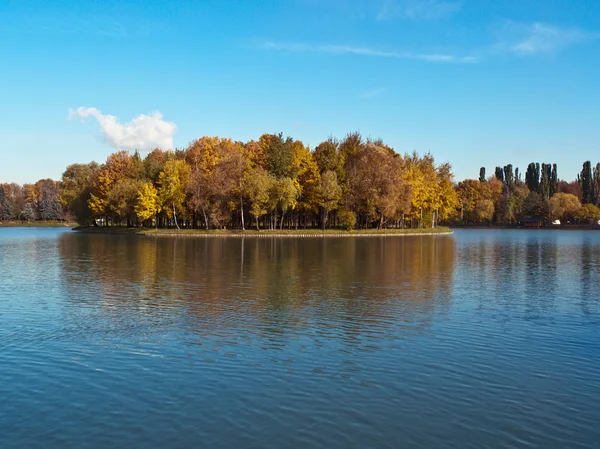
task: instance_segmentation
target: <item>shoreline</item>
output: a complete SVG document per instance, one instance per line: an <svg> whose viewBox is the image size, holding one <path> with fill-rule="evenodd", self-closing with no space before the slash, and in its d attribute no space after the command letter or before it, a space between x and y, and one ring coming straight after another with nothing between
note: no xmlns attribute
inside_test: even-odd
<svg viewBox="0 0 600 449"><path fill-rule="evenodd" d="M492 226L480 225L450 225L449 228L453 230L463 229L484 230L541 230L548 231L546 230L559 231L596 231L600 230L600 226L596 225L565 225L534 227L530 228L523 226L497 225Z"/></svg>
<svg viewBox="0 0 600 449"><path fill-rule="evenodd" d="M183 230L167 229L113 228L76 227L73 231L82 233L99 234L128 235L147 237L216 237L239 238L247 237L254 238L262 238L275 237L279 238L292 237L315 238L338 237L388 237L411 236L429 236L450 235L454 233L451 229L444 227L433 229L412 229L398 230L394 229L380 230L355 230L351 231L333 230L263 230L259 231L253 230L228 230L224 231L220 230L182 229Z"/></svg>
<svg viewBox="0 0 600 449"><path fill-rule="evenodd" d="M31 222L9 221L4 222L0 222L0 228L41 228L73 228L73 226L76 226L76 223L70 222Z"/></svg>

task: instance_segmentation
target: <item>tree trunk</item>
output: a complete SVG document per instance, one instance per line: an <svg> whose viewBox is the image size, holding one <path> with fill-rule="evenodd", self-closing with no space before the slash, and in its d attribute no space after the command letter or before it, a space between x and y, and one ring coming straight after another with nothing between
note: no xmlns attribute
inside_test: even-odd
<svg viewBox="0 0 600 449"><path fill-rule="evenodd" d="M204 207L202 205L202 211L205 223L205 229L208 230L209 228L208 220L206 212Z"/></svg>
<svg viewBox="0 0 600 449"><path fill-rule="evenodd" d="M176 212L174 202L173 205L173 214L175 226L178 228L176 229L180 229L177 221Z"/></svg>
<svg viewBox="0 0 600 449"><path fill-rule="evenodd" d="M241 220L242 230L245 231L244 215L243 204L243 197L240 196L240 206Z"/></svg>

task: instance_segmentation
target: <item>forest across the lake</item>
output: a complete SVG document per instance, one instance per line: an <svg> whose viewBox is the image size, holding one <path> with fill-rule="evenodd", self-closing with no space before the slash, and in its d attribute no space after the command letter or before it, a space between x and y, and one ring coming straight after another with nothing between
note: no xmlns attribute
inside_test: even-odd
<svg viewBox="0 0 600 449"><path fill-rule="evenodd" d="M495 168L493 175L487 176L483 166L477 178L455 182L450 162L437 163L431 154L399 154L381 140L365 139L358 133L351 133L341 140L329 138L312 150L301 141L278 134L263 134L257 141L241 142L219 137L203 137L194 141L186 148L167 151L156 149L143 156L138 152L119 151L109 155L105 163L72 164L66 168L60 180L43 179L31 185L0 184L0 222L37 224L74 221L87 226L123 226L139 228L232 229L339 229L413 229L436 228L441 224L471 226L491 225L512 226L533 222L540 226L559 222L592 227L600 218L600 163L594 166L587 160L574 181L559 179L557 164L531 162L524 173L510 164Z"/></svg>

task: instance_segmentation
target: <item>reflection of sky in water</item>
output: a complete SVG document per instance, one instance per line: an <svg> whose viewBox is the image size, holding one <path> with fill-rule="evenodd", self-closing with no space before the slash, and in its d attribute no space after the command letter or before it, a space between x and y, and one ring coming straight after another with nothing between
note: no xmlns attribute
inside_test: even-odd
<svg viewBox="0 0 600 449"><path fill-rule="evenodd" d="M73 441L78 446L106 445L187 447L202 444L224 447L514 447L522 443L546 447L588 447L600 437L594 424L600 417L592 398L600 398L598 329L600 313L598 302L600 233L587 232L459 230L454 237L388 237L312 239L145 238L0 229L0 338L4 346L0 358L0 396L9 398L0 407L0 427L14 430L0 439L28 446L43 434L52 448Z"/></svg>

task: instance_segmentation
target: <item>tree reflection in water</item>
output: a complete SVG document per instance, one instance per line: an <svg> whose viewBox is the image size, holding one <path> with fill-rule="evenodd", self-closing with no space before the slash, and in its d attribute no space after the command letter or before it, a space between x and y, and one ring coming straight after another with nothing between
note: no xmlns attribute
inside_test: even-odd
<svg viewBox="0 0 600 449"><path fill-rule="evenodd" d="M68 309L73 315L74 325L88 323L91 314L109 330L109 335L137 332L144 338L167 332L189 332L199 337L212 337L235 330L237 339L260 337L275 344L286 344L287 339L308 336L315 342L333 339L348 345L361 345L365 348L376 348L380 339L392 335L403 338L419 333L419 329L429 324L435 311L443 313L450 303L455 257L455 242L452 236L370 237L362 238L144 238L127 236L66 234L60 237L59 245L65 292L75 306Z"/></svg>

